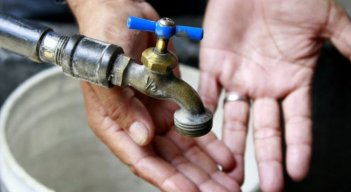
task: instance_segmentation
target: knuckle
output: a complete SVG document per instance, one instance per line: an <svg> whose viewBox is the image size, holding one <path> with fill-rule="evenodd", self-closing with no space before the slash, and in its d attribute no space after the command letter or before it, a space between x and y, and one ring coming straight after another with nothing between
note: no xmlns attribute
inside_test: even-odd
<svg viewBox="0 0 351 192"><path fill-rule="evenodd" d="M280 138L282 134L281 130L279 128L263 127L262 128L256 129L254 133L254 139L257 140L264 140L274 138Z"/></svg>

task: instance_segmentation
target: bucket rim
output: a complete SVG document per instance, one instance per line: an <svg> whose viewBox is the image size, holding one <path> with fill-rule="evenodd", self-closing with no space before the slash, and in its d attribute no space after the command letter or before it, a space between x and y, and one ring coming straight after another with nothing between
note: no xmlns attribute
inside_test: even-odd
<svg viewBox="0 0 351 192"><path fill-rule="evenodd" d="M12 191L6 185L7 181L13 185L19 185L19 181L25 185L24 187L30 188L32 192L33 191L54 192L54 190L47 187L34 178L22 167L14 157L10 151L7 141L6 134L6 126L8 121L11 114L10 113L14 106L16 102L22 98L24 94L30 90L33 87L46 80L47 79L57 75L62 75L62 70L58 67L51 67L40 72L34 75L26 80L17 87L8 97L5 101L0 112L0 150L1 154L0 157L1 173L0 178L2 181L2 183L8 191ZM4 177L5 171L12 172L11 176L15 178L8 177Z"/></svg>

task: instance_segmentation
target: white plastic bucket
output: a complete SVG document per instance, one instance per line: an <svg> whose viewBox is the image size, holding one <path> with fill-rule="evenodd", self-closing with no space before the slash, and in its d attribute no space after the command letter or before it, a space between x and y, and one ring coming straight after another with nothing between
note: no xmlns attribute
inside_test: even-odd
<svg viewBox="0 0 351 192"><path fill-rule="evenodd" d="M2 192L45 192L49 191L82 192L97 191L101 192L118 191L159 191L152 186L133 175L93 134L87 125L83 107L83 102L78 81L72 79L63 75L59 68L51 68L36 75L25 82L7 99L2 109L0 119L0 167L2 183ZM254 157L252 141L248 141L246 158L246 180L243 187L243 191L251 191L257 187L258 179ZM182 76L195 87L197 83L198 73L195 69L187 67L182 67ZM220 110L214 121L215 132L219 133L222 112Z"/></svg>

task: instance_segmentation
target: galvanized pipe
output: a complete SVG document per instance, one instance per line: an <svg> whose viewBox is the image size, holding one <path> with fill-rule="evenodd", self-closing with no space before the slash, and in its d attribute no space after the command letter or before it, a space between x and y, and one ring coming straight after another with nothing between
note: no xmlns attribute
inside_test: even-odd
<svg viewBox="0 0 351 192"><path fill-rule="evenodd" d="M38 51L39 53L39 45L44 34L51 30L50 28L27 21L19 20L4 14L0 14L0 37L1 47L20 54L35 61L40 62L39 56Z"/></svg>
<svg viewBox="0 0 351 192"><path fill-rule="evenodd" d="M1 47L19 54L38 62L48 62L62 67L63 72L67 75L102 86L111 87L111 70L117 57L124 57L122 48L114 45L79 35L75 35L71 37L61 36L57 34L50 28L27 21L18 19L4 14L0 14L0 37ZM120 75L113 78L122 78Z"/></svg>

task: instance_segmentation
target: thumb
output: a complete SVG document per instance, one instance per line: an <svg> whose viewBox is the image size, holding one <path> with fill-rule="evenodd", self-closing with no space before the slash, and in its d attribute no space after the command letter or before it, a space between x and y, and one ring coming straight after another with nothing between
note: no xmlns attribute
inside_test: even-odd
<svg viewBox="0 0 351 192"><path fill-rule="evenodd" d="M327 35L342 54L350 60L351 60L351 23L350 19L347 14L346 11L335 2L333 0L329 18L329 19L328 23L326 27Z"/></svg>
<svg viewBox="0 0 351 192"><path fill-rule="evenodd" d="M85 101L85 105L88 118L89 124L97 136L106 135L106 131L126 131L133 141L139 145L143 146L149 144L153 137L155 131L153 122L147 110L138 98L134 96L135 94L131 88L122 88L118 87L110 89L103 88L84 82L81 83L81 88L83 92L83 96ZM90 123L93 122L97 122L96 119L103 119L97 123ZM100 109L100 113L92 112ZM108 143L117 141L104 141Z"/></svg>

